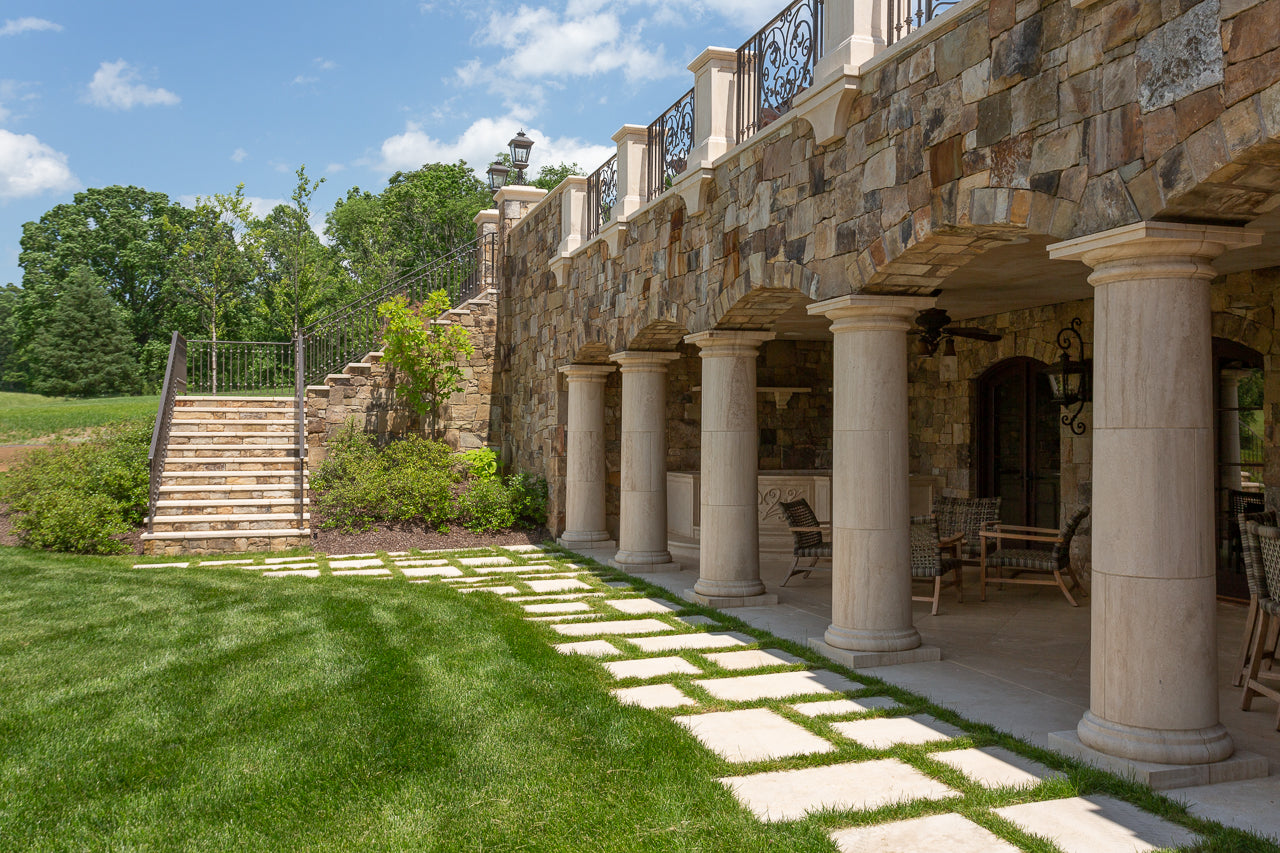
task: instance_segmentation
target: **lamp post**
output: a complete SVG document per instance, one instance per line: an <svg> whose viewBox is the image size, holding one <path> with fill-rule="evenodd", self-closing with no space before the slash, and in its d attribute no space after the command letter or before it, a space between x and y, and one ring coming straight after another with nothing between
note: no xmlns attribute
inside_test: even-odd
<svg viewBox="0 0 1280 853"><path fill-rule="evenodd" d="M487 169L487 173L490 191L495 195L502 187L506 185L508 175L511 169L499 160L495 160Z"/></svg>
<svg viewBox="0 0 1280 853"><path fill-rule="evenodd" d="M530 151L534 143L521 129L516 136L509 141L509 152L512 166L517 172L516 185L524 184L525 172L529 164Z"/></svg>

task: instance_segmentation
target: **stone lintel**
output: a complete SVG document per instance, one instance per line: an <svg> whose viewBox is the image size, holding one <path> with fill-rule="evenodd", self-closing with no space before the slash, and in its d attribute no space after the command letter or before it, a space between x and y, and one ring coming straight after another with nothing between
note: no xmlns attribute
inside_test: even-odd
<svg viewBox="0 0 1280 853"><path fill-rule="evenodd" d="M769 593L750 596L711 596L700 594L691 589L686 589L683 593L683 597L698 604L719 609L729 609L742 607L771 606L778 604L778 595Z"/></svg>
<svg viewBox="0 0 1280 853"><path fill-rule="evenodd" d="M1048 733L1047 737L1049 749L1128 779L1132 779L1158 790L1206 785L1266 777L1268 773L1268 760L1262 755L1238 750L1225 760L1204 764L1163 764L1126 759L1106 754L1084 745L1075 730Z"/></svg>
<svg viewBox="0 0 1280 853"><path fill-rule="evenodd" d="M923 645L910 649L898 651L857 651L839 648L830 645L821 638L809 638L806 645L829 659L855 670L874 667L939 661L943 658L939 647Z"/></svg>

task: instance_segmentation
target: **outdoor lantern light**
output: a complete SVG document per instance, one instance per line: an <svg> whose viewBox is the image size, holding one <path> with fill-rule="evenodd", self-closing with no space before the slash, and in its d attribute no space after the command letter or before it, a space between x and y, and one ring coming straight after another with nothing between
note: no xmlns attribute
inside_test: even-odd
<svg viewBox="0 0 1280 853"><path fill-rule="evenodd" d="M518 173L516 182L521 185L524 181L524 172L529 164L530 151L534 143L521 129L516 136L509 141L509 150L512 166Z"/></svg>
<svg viewBox="0 0 1280 853"><path fill-rule="evenodd" d="M1058 365L1045 367L1054 401L1062 407L1072 410L1060 416L1062 424L1069 427L1074 435L1082 435L1086 428L1084 421L1079 419L1084 404L1091 401L1092 362L1084 357L1084 344L1080 329L1082 322L1080 318L1076 318L1058 333L1056 341L1062 352ZM1077 354L1072 357L1073 349Z"/></svg>
<svg viewBox="0 0 1280 853"><path fill-rule="evenodd" d="M512 170L500 161L494 161L488 168L487 172L490 191L495 194L506 184L508 173Z"/></svg>

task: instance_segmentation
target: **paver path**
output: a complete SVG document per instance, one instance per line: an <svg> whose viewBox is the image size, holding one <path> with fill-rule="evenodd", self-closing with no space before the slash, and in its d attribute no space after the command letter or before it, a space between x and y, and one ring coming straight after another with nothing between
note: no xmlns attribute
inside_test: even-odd
<svg viewBox="0 0 1280 853"><path fill-rule="evenodd" d="M543 623L557 652L588 659L618 685L611 691L618 701L672 719L724 761L721 782L756 818L768 823L796 821L818 812L842 818L843 826L827 830L835 850L884 853L1018 850L1019 846L992 833L986 824L1023 833L1022 845L1051 843L1065 853L1126 853L1197 843L1194 833L1122 801L1100 796L1079 797L1049 768L1002 748L976 743L966 732L848 678L726 626L673 596L645 597L624 575L553 547L518 545L454 552L428 551L138 564L138 569L197 566L224 571L256 572L265 578L313 579L328 575L352 582L397 579L501 596L527 620ZM885 808L890 816L868 824L855 815Z"/></svg>

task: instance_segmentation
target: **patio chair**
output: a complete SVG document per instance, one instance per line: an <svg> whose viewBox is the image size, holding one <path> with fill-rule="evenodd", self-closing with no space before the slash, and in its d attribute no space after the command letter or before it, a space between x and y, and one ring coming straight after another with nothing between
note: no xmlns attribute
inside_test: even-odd
<svg viewBox="0 0 1280 853"><path fill-rule="evenodd" d="M1250 522L1265 526L1277 526L1277 515L1275 511L1264 510L1260 512L1241 512L1234 516L1239 534L1245 571L1250 597L1240 651L1238 657L1234 686L1242 686L1250 659L1253 637L1259 618L1259 601L1267 595L1258 539L1248 528ZM1274 659L1275 637L1266 646L1268 659Z"/></svg>
<svg viewBox="0 0 1280 853"><path fill-rule="evenodd" d="M1258 621L1253 633L1253 641L1248 670L1244 685L1241 704L1242 710L1249 711L1254 697L1258 695L1267 696L1278 703L1275 729L1280 730L1280 673L1261 673L1261 666L1273 622L1280 613L1280 600L1276 599L1280 592L1280 527L1248 522L1247 531L1257 539L1266 592L1258 601Z"/></svg>
<svg viewBox="0 0 1280 853"><path fill-rule="evenodd" d="M830 526L820 524L812 508L804 498L793 501L783 501L779 503L787 517L789 531L793 534L794 542L793 552L794 558L790 572L783 582L784 587L794 575L803 573L807 579L820 560L826 560L829 569L832 557L832 543L824 539L823 533ZM803 567L798 564L803 558L810 561L808 565Z"/></svg>
<svg viewBox="0 0 1280 853"><path fill-rule="evenodd" d="M963 603L963 579L961 559L954 556L943 556L945 546L939 539L939 525L936 516L921 516L910 519L910 566L913 580L933 580L933 596L912 596L913 601L932 602L932 615L938 615L940 596L943 586L956 586L958 603ZM954 578L950 583L944 584L943 577L954 571Z"/></svg>
<svg viewBox="0 0 1280 853"><path fill-rule="evenodd" d="M940 534L950 543L958 537L955 556L968 563L976 564L980 556L980 531L999 521L1000 498L964 498L937 496L933 502L933 514L937 519Z"/></svg>
<svg viewBox="0 0 1280 853"><path fill-rule="evenodd" d="M1062 580L1064 571L1081 594L1088 594L1071 565L1070 544L1079 526L1090 511L1090 507L1085 505L1077 509L1060 530L1001 524L996 524L980 532L981 548L980 598L986 601L986 583L1004 584L1009 583L1057 586L1072 606L1079 606ZM1052 544L1050 549L1006 546L1007 541ZM1052 574L1052 579L1040 577L1020 577L1023 573ZM1005 577L1003 573L1005 569L1015 572L1015 576Z"/></svg>

